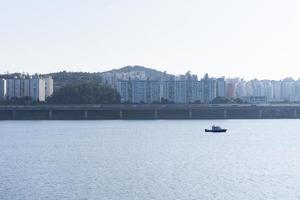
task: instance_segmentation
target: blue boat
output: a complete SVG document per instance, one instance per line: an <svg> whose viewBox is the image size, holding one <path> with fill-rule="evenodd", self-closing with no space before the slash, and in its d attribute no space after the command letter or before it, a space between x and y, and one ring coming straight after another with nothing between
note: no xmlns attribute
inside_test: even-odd
<svg viewBox="0 0 300 200"><path fill-rule="evenodd" d="M205 129L205 132L210 132L217 133L226 132L227 130L228 129L224 129L219 126L217 126L213 125L211 129Z"/></svg>

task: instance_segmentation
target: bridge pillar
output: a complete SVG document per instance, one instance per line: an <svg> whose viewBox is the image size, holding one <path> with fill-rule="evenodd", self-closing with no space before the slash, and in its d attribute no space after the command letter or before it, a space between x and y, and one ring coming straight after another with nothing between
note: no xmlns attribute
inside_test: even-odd
<svg viewBox="0 0 300 200"><path fill-rule="evenodd" d="M154 111L154 119L158 119L158 110L156 108Z"/></svg>
<svg viewBox="0 0 300 200"><path fill-rule="evenodd" d="M193 117L192 109L189 109L189 119L192 119Z"/></svg>
<svg viewBox="0 0 300 200"><path fill-rule="evenodd" d="M224 109L224 111L223 115L224 119L227 119L227 109Z"/></svg>
<svg viewBox="0 0 300 200"><path fill-rule="evenodd" d="M12 119L15 120L16 118L17 113L16 110L12 110Z"/></svg>
<svg viewBox="0 0 300 200"><path fill-rule="evenodd" d="M87 120L88 118L88 111L86 109L84 112L84 119Z"/></svg>
<svg viewBox="0 0 300 200"><path fill-rule="evenodd" d="M52 110L50 110L48 114L49 118L49 120L52 120Z"/></svg>
<svg viewBox="0 0 300 200"><path fill-rule="evenodd" d="M120 111L119 115L120 119L123 119L123 110L120 109Z"/></svg>
<svg viewBox="0 0 300 200"><path fill-rule="evenodd" d="M259 119L262 119L263 114L263 110L261 108L259 111L259 117L258 115Z"/></svg>

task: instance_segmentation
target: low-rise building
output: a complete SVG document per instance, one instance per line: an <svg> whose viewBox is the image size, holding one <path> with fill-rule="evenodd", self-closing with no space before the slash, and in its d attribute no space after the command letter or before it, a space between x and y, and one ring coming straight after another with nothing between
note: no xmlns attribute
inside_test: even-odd
<svg viewBox="0 0 300 200"><path fill-rule="evenodd" d="M246 97L242 97L242 99L245 103L252 104L263 104L267 103L267 97L265 96L248 96Z"/></svg>

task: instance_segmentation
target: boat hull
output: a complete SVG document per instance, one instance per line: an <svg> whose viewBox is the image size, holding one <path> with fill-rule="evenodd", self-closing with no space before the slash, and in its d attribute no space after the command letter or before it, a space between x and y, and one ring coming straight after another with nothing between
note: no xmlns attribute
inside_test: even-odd
<svg viewBox="0 0 300 200"><path fill-rule="evenodd" d="M214 130L206 129L205 128L205 132L219 133L225 132L228 130L226 129Z"/></svg>

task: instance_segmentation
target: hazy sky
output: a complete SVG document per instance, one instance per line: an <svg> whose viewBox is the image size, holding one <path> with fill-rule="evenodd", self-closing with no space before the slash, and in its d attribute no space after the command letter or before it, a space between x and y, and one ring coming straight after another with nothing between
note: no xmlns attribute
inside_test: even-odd
<svg viewBox="0 0 300 200"><path fill-rule="evenodd" d="M300 78L300 0L147 0L21 0L0 0L0 72L49 72L65 70L70 71L102 71L129 65L142 65L177 74L190 71L201 76L207 72L214 76L244 77L248 79L253 77L278 79L288 76Z"/></svg>

